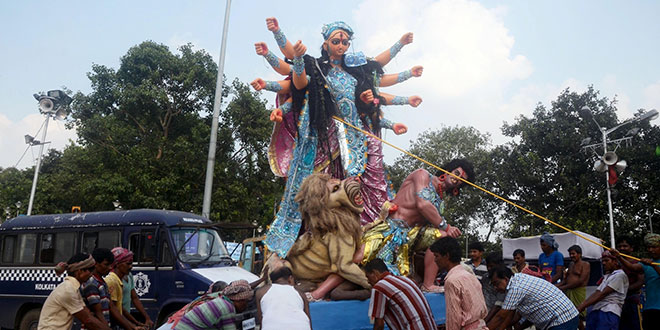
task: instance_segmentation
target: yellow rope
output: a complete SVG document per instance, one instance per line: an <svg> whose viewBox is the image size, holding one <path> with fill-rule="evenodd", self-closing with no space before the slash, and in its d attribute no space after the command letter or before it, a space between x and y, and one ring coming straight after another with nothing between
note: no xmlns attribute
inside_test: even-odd
<svg viewBox="0 0 660 330"><path fill-rule="evenodd" d="M333 116L334 119L364 134L372 137L391 147L408 155L428 165L454 177L469 185L478 189L517 208L537 217L573 234L599 246L607 250L611 250L612 249L583 235L542 216L519 205L486 189L452 173L413 154L386 141L373 134L355 126L336 116ZM620 253L623 256L639 261L639 258ZM660 265L660 263L652 263L655 265Z"/></svg>

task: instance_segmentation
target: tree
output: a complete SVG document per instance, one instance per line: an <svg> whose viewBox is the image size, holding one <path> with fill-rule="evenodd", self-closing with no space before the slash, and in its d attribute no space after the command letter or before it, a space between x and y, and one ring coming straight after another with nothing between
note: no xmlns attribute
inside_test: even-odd
<svg viewBox="0 0 660 330"><path fill-rule="evenodd" d="M598 92L591 87L582 94L565 89L549 107L538 104L531 117L520 116L511 124L505 124L502 129L505 135L514 138L513 142L495 148L491 156L497 176L497 192L526 208L572 229L580 230L602 238L609 238L607 202L605 192L605 175L592 170L595 157L591 153L581 151L580 143L584 137L591 137L593 141L601 141L601 133L590 120L581 120L577 110L586 105L590 107L601 126L612 127L620 123L616 116L616 100L600 97ZM653 151L660 138L659 129L646 123L638 123L641 130L633 146L617 150L618 155L628 160L629 166L621 176L615 187L616 196L613 200L617 233L640 235L643 229L639 223L647 208L660 202L658 190L658 158L653 156ZM557 232L558 228L508 205L507 210L501 217L509 222L508 235L515 237L525 235L536 235L546 231ZM625 134L625 128L615 134Z"/></svg>

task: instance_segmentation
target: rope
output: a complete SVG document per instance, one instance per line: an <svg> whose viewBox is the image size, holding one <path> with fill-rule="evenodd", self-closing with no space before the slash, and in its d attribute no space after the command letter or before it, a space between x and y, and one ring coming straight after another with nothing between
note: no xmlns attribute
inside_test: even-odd
<svg viewBox="0 0 660 330"><path fill-rule="evenodd" d="M542 216L519 205L484 188L456 175L424 159L390 143L373 134L355 126L336 116L333 116L334 119L364 134L374 138L391 147L401 152L449 175L460 180L466 184L478 189L521 210L556 226L603 248L607 250L611 250L611 248L606 246L564 226ZM620 253L621 255L640 262L640 258ZM660 263L652 263L655 265L660 265Z"/></svg>

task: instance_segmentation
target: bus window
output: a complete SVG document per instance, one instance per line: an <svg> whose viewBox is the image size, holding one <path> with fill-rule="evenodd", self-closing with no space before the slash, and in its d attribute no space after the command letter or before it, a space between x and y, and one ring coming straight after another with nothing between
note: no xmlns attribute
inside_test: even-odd
<svg viewBox="0 0 660 330"><path fill-rule="evenodd" d="M14 250L15 246L16 236L5 236L3 241L2 252L3 250L2 257L2 263L6 263L9 264L13 263Z"/></svg>
<svg viewBox="0 0 660 330"><path fill-rule="evenodd" d="M83 237L82 252L87 253L91 253L96 248L104 248L111 249L115 247L121 246L120 241L120 232L116 230L107 230L109 231L93 232L84 232Z"/></svg>
<svg viewBox="0 0 660 330"><path fill-rule="evenodd" d="M31 264L35 262L35 257L37 241L37 234L19 234L18 237L18 244L15 255L14 263L21 264Z"/></svg>
<svg viewBox="0 0 660 330"><path fill-rule="evenodd" d="M41 244L39 257L40 263L47 264L51 264L60 261L68 260L74 254L75 242L75 233L71 232L66 233L42 234L41 239Z"/></svg>
<svg viewBox="0 0 660 330"><path fill-rule="evenodd" d="M131 234L129 238L129 248L134 254L134 262L138 264L151 264L154 262L157 252L157 242L155 236L154 231L141 231L143 232Z"/></svg>
<svg viewBox="0 0 660 330"><path fill-rule="evenodd" d="M161 265L168 266L174 265L173 264L174 260L173 259L172 253L170 249L169 244L166 239L162 239L161 249L162 253Z"/></svg>

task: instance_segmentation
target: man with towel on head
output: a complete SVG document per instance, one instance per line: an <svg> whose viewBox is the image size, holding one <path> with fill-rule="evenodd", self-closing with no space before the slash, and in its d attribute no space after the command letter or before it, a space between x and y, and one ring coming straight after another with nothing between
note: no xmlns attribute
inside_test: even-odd
<svg viewBox="0 0 660 330"><path fill-rule="evenodd" d="M552 235L546 232L540 237L540 245L543 252L539 256L538 260L540 269L542 273L547 274L551 277L551 283L557 283L558 280L562 278L564 271L564 255L558 251L559 246Z"/></svg>
<svg viewBox="0 0 660 330"><path fill-rule="evenodd" d="M79 290L81 283L85 282L91 277L95 264L95 260L88 254L80 253L75 255L66 263L60 262L55 268L55 272L59 277L65 270L68 276L51 293L46 300L41 311L38 326L38 330L55 330L70 329L73 322L73 317L75 317L83 323L87 329L96 330L110 330L107 324L92 316L91 312L85 305Z"/></svg>

